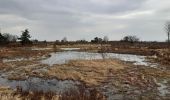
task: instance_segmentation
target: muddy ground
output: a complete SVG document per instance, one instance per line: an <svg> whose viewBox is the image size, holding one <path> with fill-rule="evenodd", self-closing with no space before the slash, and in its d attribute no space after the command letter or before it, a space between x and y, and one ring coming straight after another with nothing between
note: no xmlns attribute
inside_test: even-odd
<svg viewBox="0 0 170 100"><path fill-rule="evenodd" d="M33 47L21 48L23 47L8 48L4 47L0 49L0 69L1 77L10 80L26 80L30 77L36 77L46 79L68 80L77 81L81 83L88 89L96 89L106 97L104 98L99 99L118 100L126 99L131 100L152 100L150 99L157 100L168 100L170 97L170 64L169 66L170 51L167 49L163 49L133 48L129 49L117 48L110 45L100 45L102 44L94 45L96 44L91 45L87 44L83 45L68 45L56 46L50 45L47 47ZM81 48L75 51L101 52L107 52L126 53L143 55L147 56L149 62L159 64L155 67L146 66L142 65L134 65L133 62L128 62L117 59L108 59L86 60L72 60L67 63L63 64L55 64L51 65L42 63L41 60L47 59L51 57L50 53L54 52L63 51L59 48ZM26 98L23 94L21 97L22 92L18 94L17 85L15 89L9 87L11 86L6 86L2 85L0 89L1 99L6 100L13 98L17 99L21 99ZM60 98L58 94L56 95L52 95L56 100ZM45 94L39 93L43 96ZM30 92L29 95L34 93ZM30 97L27 95L28 99Z"/></svg>

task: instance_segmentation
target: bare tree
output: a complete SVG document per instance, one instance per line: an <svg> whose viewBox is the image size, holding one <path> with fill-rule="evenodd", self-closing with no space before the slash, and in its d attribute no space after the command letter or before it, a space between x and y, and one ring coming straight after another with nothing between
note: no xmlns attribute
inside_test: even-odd
<svg viewBox="0 0 170 100"><path fill-rule="evenodd" d="M7 33L4 33L3 35L5 39L6 37L6 41L11 42L16 42L18 38L18 36Z"/></svg>
<svg viewBox="0 0 170 100"><path fill-rule="evenodd" d="M170 21L168 21L167 23L166 21L165 28L167 34L168 40L167 40L169 44L170 40Z"/></svg>
<svg viewBox="0 0 170 100"><path fill-rule="evenodd" d="M67 37L65 37L60 41L63 42L67 42Z"/></svg>
<svg viewBox="0 0 170 100"><path fill-rule="evenodd" d="M108 42L109 40L108 36L104 36L103 40L104 42Z"/></svg>

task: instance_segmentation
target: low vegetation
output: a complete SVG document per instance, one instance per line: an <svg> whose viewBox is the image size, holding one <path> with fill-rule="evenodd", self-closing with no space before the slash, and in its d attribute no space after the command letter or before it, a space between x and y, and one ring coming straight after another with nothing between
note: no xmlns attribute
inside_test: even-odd
<svg viewBox="0 0 170 100"><path fill-rule="evenodd" d="M131 35L125 36L122 40L118 41L109 41L109 39L106 35L104 38L96 37L89 42L85 40L69 41L65 36L61 41L57 40L54 42L31 40L31 36L27 28L22 33L20 37L14 35L8 34L4 34L0 33L0 70L1 78L9 81L23 81L33 77L51 80L53 79L62 80L70 80L74 82L78 82L82 83L76 87L78 88L71 88L67 91L61 93L57 93L50 90L46 92L37 90L33 91L23 91L23 87L18 85L15 89L11 89L11 87L0 86L0 99L3 100L69 100L106 100L109 98L118 98L118 100L128 99L131 100L151 100L157 98L161 100L167 100L170 98L169 94L170 80L170 46L168 42L146 42L140 40L137 36ZM60 48L80 48L75 51L102 53L101 54L103 59L89 60L83 60L79 59L71 60L66 63L62 64L56 64L52 65L44 64L40 61L51 57L51 53L61 52L64 51ZM117 59L105 59L105 53L114 53L129 54L147 56L145 60L151 63L157 63L156 67L140 65L134 65L133 62L127 62ZM169 33L167 31L168 37L169 42ZM168 30L169 25L165 28ZM72 52L71 50L66 52Z"/></svg>

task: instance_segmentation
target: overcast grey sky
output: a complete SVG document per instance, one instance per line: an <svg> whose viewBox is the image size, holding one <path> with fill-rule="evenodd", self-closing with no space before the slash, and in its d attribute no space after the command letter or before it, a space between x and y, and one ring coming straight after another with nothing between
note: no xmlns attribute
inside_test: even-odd
<svg viewBox="0 0 170 100"><path fill-rule="evenodd" d="M69 40L80 39L84 39L89 40L97 36L99 37L108 36L110 40L120 40L124 36L128 34L136 35L143 40L148 40L155 41L153 40L162 41L166 40L166 35L164 29L164 25L166 21L170 20L170 0L0 0L0 26L3 33L7 32L13 34L20 35L22 30L28 28L33 38L41 40L53 40L62 39L65 35Z"/></svg>

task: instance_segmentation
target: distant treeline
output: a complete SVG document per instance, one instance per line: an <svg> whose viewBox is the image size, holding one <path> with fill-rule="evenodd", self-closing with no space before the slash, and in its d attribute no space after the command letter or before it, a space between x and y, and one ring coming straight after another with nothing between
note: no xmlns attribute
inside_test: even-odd
<svg viewBox="0 0 170 100"><path fill-rule="evenodd" d="M3 33L3 35L0 31L0 45L3 46L8 46L12 44L13 45L22 45L22 46L26 45L30 45L34 42L30 40L31 37L29 33L28 29L24 29L26 30L22 31L22 33L20 37L16 35L13 35L9 33Z"/></svg>
<svg viewBox="0 0 170 100"><path fill-rule="evenodd" d="M143 46L150 47L160 47L160 45L165 46L163 47L168 47L169 44L166 42L159 42L153 41L155 42L149 42L141 41L137 36L133 35L129 35L125 36L119 41L114 41L108 40L110 39L106 36L102 37L104 38L94 37L91 41L87 41L83 39L82 40L70 41L67 40L67 37L65 37L61 40L58 40L51 42L45 40L43 41L38 41L38 39L30 40L31 36L27 28L26 30L25 28L24 32L23 30L21 36L18 36L7 33L0 33L0 46L33 46L31 45L45 46L53 44L58 45L65 45L82 44L110 44L114 46L124 45L128 47L128 46L132 45L136 45L136 47L141 47L139 46L145 47Z"/></svg>

